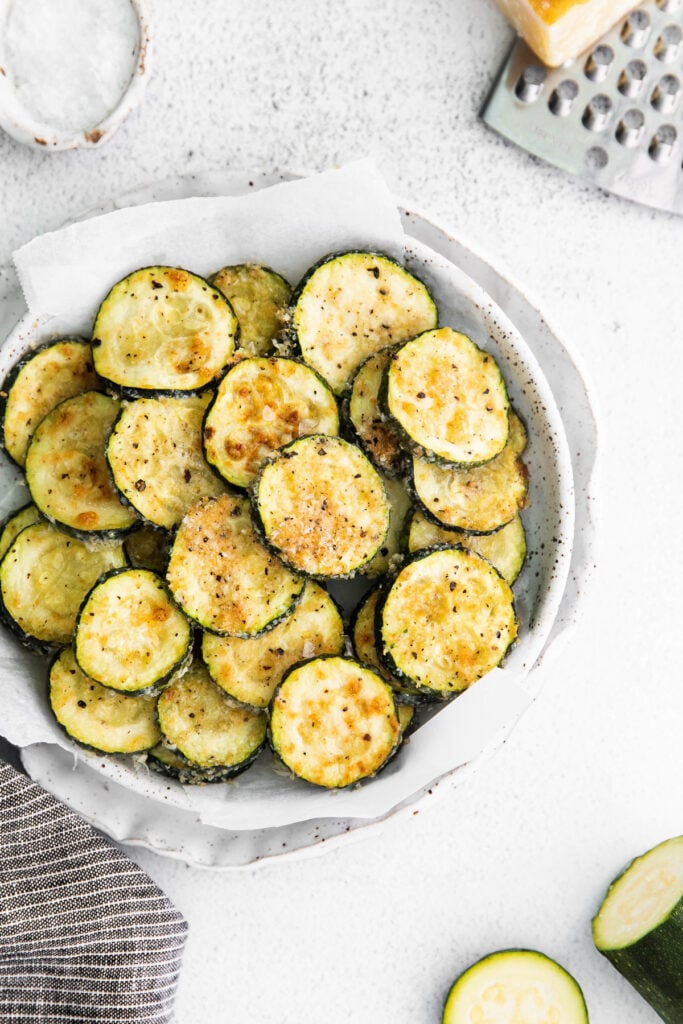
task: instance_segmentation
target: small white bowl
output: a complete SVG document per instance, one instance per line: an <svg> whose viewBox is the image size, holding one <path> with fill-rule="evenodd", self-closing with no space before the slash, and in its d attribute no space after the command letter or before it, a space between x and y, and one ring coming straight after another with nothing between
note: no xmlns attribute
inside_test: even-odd
<svg viewBox="0 0 683 1024"><path fill-rule="evenodd" d="M57 116L52 124L50 117L31 109L17 86L12 64L12 53L8 51L10 34L7 30L8 21L17 5L31 2L39 10L39 0L0 0L0 127L20 142L37 149L60 150L100 146L112 136L126 118L140 104L149 75L150 25L145 0L109 0L109 7L116 2L124 13L130 6L136 23L136 38L130 33L130 25L102 24L102 33L111 32L111 47L107 52L120 61L118 70L123 80L120 92L111 92L111 106L102 99L100 106L105 105L107 109L94 118L83 117L87 123L66 123ZM69 101L77 106L79 96L85 99L89 73L93 75L93 93L97 84L95 80L107 61L98 61L95 53L91 68L79 68L79 82L74 77L72 97L66 97L65 110ZM34 74L40 64L37 60L32 66L33 85L45 86L45 96L52 87L51 104L55 108L54 82L49 65L44 65L44 80ZM53 17L67 17L69 5L73 11L78 0L71 0L71 4L53 1L45 9ZM73 59L74 50L65 52L65 63ZM45 38L50 39L49 26L45 26Z"/></svg>

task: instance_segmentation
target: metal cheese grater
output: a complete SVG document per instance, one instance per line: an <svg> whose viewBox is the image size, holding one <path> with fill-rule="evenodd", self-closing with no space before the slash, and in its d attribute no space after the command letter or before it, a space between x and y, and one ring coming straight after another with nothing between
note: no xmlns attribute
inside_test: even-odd
<svg viewBox="0 0 683 1024"><path fill-rule="evenodd" d="M515 45L485 106L481 116L496 131L537 156L608 190L637 202L683 214L683 0L648 0L629 14L582 55L557 70L543 66L523 41Z"/></svg>

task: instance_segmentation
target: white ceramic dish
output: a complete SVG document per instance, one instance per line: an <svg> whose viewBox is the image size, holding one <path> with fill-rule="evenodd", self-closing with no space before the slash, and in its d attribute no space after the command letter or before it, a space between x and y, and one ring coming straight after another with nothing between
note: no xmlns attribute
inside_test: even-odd
<svg viewBox="0 0 683 1024"><path fill-rule="evenodd" d="M581 379L570 360L532 307L487 264L423 217L404 209L403 218L410 236L408 256L435 290L445 323L454 318L478 340L494 348L504 366L514 402L532 427L529 460L534 491L526 525L533 544L519 597L523 619L531 626L509 660L513 669L526 677L525 685L534 693L535 681L528 671L575 617L579 587L585 585L587 564L585 545L591 523L582 512L575 532L571 452L578 444L583 451L582 474L592 467L595 439L593 418ZM140 844L203 866L237 867L292 852L317 850L379 824L365 820L326 818L275 828L234 831L201 824L179 785L130 770L130 766L92 756L75 760L60 748L40 746L26 749L21 756L30 774L117 840ZM252 177L225 174L178 181L125 198L120 205L188 194L234 194L254 186ZM508 317L474 281L442 258L469 262L497 290L507 289L509 299L528 320L524 344ZM540 347L570 403L573 417L580 410L581 425L572 422L572 445L568 446L561 418L543 374L529 348ZM58 325L25 323L2 354L2 373L25 346L58 332ZM416 808L445 786L465 779L473 764L454 771L430 788L414 795L390 813ZM570 564L575 593L564 591ZM582 493L589 487L589 477L579 480ZM10 286L4 307L13 306ZM501 741L497 735L487 754ZM264 176L257 185L272 183ZM434 247L427 249L420 235Z"/></svg>
<svg viewBox="0 0 683 1024"><path fill-rule="evenodd" d="M97 147L109 140L126 118L140 104L150 73L150 24L146 0L120 0L122 9L129 5L137 27L137 37L133 48L129 51L127 35L112 34L110 45L122 64L123 85L118 95L112 94L112 104L103 106L101 116L77 126L52 123L46 116L41 117L25 103L21 93L16 86L10 62L0 52L0 62L9 63L0 76L0 127L20 142L40 150L48 151ZM0 0L0 26L4 27L13 0ZM44 75L46 89L54 88L54 82L49 81L49 64ZM58 14L65 15L67 7L57 4L54 9ZM100 69L94 66L91 73L98 74ZM40 36L36 32L36 39L40 44ZM40 66L36 58L35 67Z"/></svg>

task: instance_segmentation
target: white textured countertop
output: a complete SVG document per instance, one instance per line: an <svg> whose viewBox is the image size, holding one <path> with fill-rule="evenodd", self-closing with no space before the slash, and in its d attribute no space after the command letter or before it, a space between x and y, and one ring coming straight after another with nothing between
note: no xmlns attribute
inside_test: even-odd
<svg viewBox="0 0 683 1024"><path fill-rule="evenodd" d="M545 668L542 694L500 751L467 781L418 813L390 823L364 840L310 859L278 862L236 874L199 870L138 849L131 853L176 902L191 924L176 1008L179 1024L223 1020L238 1024L396 1024L437 1024L450 983L469 963L492 950L515 946L536 948L559 960L582 984L593 1024L647 1024L658 1019L591 945L590 922L607 884L631 857L683 830L683 695L679 652L683 581L681 380L683 376L683 221L600 193L525 155L490 132L477 116L513 36L491 0L393 0L322 2L258 0L152 0L154 69L142 106L102 150L49 153L27 149L0 133L0 264L19 245L82 210L157 178L217 166L263 170L331 167L370 154L396 194L451 227L521 286L576 355L589 380L600 427L598 568L589 604L563 656Z"/></svg>

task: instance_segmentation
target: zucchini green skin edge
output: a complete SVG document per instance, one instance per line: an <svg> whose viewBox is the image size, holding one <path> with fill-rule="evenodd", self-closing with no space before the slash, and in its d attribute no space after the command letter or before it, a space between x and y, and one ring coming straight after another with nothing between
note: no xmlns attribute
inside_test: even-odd
<svg viewBox="0 0 683 1024"><path fill-rule="evenodd" d="M534 950L524 949L506 949L489 954L467 968L454 982L445 1001L441 1024L471 1024L470 1009L476 1006L467 996L461 998L465 986L469 987L472 979L480 975L484 976L478 986L489 984L505 990L506 982L497 973L498 966L508 972L517 963L522 969L530 967L529 982L535 975L540 980L554 976L564 992L560 1009L562 1013L561 1024L589 1024L588 1012L582 990L576 981L563 967L546 955ZM514 1016L495 1018L502 1023L509 1019L510 1024L524 1019L513 1011Z"/></svg>
<svg viewBox="0 0 683 1024"><path fill-rule="evenodd" d="M651 852L673 842L683 843L683 836L661 844L633 860L610 885L599 910L592 922L593 938L597 949L650 1005L667 1024L683 1024L683 898L679 899L667 917L641 938L627 946L615 949L605 948L597 943L596 929L602 908L607 899L634 868L642 865Z"/></svg>

